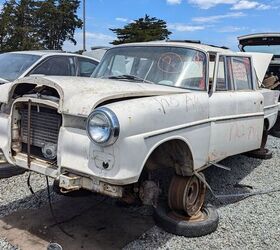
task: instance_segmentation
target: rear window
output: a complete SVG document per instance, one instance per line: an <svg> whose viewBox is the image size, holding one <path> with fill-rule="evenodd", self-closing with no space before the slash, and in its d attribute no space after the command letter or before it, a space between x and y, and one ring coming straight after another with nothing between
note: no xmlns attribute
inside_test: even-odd
<svg viewBox="0 0 280 250"><path fill-rule="evenodd" d="M232 73L232 78L233 82L236 87L236 90L249 90L253 89L252 78L251 65L250 58L244 57L231 57L229 61L229 67Z"/></svg>

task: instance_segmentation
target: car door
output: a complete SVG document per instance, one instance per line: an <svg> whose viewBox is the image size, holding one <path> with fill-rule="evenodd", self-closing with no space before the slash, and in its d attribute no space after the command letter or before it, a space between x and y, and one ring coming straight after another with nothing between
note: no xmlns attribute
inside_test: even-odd
<svg viewBox="0 0 280 250"><path fill-rule="evenodd" d="M215 77L213 91L209 99L209 114L211 122L211 135L209 151L209 161L218 161L229 156L256 149L260 147L261 143L264 121L263 106L264 98L256 89L256 77L253 76L254 71L252 65L252 59L248 56L238 56L234 55L218 55L216 62Z"/></svg>
<svg viewBox="0 0 280 250"><path fill-rule="evenodd" d="M48 57L44 60L29 73L28 75L43 75L62 76L74 76L76 75L76 71L74 57L72 56L56 55L58 56L50 56Z"/></svg>

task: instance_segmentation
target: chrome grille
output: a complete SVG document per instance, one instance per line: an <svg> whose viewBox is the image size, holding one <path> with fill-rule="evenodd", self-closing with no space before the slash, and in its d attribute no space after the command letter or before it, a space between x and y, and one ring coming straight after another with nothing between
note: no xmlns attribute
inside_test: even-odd
<svg viewBox="0 0 280 250"><path fill-rule="evenodd" d="M57 144L60 126L61 126L61 116L53 109L42 107L32 106L30 115L31 127L30 131L31 145L38 147L43 147L46 143L50 143ZM21 119L21 138L22 142L27 144L28 138L28 106L26 105L20 109Z"/></svg>

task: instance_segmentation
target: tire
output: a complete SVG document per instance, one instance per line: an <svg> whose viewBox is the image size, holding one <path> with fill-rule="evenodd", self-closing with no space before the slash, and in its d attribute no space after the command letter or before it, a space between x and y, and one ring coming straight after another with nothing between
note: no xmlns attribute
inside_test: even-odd
<svg viewBox="0 0 280 250"><path fill-rule="evenodd" d="M21 168L10 164L8 163L0 163L0 179L13 177L14 176L22 174L26 172L26 169Z"/></svg>
<svg viewBox="0 0 280 250"><path fill-rule="evenodd" d="M270 131L270 135L274 136L272 137L280 138L280 113L278 113L277 121L276 122L274 126Z"/></svg>
<svg viewBox="0 0 280 250"><path fill-rule="evenodd" d="M265 148L266 149L261 149L249 152L248 152L245 154L246 156L251 158L267 160L272 159L273 155L272 151Z"/></svg>
<svg viewBox="0 0 280 250"><path fill-rule="evenodd" d="M169 216L169 214L171 211L168 207L167 202L160 202L158 207L154 209L154 218L156 225L160 227L164 230L175 235L189 237L199 237L207 235L213 232L217 229L219 221L219 216L216 209L212 205L208 205L202 208L202 212L208 216L204 220L192 222Z"/></svg>

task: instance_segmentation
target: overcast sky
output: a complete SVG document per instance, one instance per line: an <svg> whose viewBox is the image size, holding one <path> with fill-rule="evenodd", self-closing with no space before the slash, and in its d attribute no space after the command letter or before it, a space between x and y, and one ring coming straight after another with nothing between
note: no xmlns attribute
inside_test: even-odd
<svg viewBox="0 0 280 250"><path fill-rule="evenodd" d="M216 45L224 45L236 50L237 48L237 36L251 33L262 32L280 32L280 15L279 10L280 4L280 0L258 0L254 1L248 0L86 0L87 40L87 44L88 50L91 46L102 45L107 45L115 38L113 33L108 28L122 27L126 24L147 14L164 20L168 23L168 27L172 33L171 39L193 39ZM82 48L82 31L78 29L76 33L77 46L66 43L63 49L70 50L77 50ZM82 16L81 8L78 15ZM0 3L5 1L0 0Z"/></svg>

